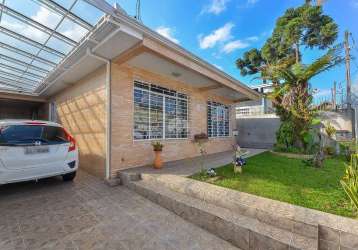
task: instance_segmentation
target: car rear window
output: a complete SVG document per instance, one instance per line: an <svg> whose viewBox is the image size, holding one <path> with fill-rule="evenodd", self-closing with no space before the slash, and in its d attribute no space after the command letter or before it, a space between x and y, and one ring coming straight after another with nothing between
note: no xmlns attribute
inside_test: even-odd
<svg viewBox="0 0 358 250"><path fill-rule="evenodd" d="M13 145L26 144L32 144L39 141L43 144L54 144L67 143L68 141L66 134L63 128L59 127L52 126L34 125L9 125L11 126L0 127L0 145L9 144Z"/></svg>

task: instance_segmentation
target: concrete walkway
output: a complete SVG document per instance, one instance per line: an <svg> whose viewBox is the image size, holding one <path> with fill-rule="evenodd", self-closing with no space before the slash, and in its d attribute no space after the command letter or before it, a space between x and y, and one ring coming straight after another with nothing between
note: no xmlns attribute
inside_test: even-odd
<svg viewBox="0 0 358 250"><path fill-rule="evenodd" d="M165 163L162 169L155 169L150 166L146 166L129 169L123 172L132 173L158 174L170 174L184 176L189 176L195 174L201 170L201 156L192 158L170 162ZM207 155L204 160L204 167L207 169L212 168L216 168L233 162L233 151L227 151L225 152ZM249 151L248 157L256 155L266 151L265 149L256 149L246 148L245 150Z"/></svg>
<svg viewBox="0 0 358 250"><path fill-rule="evenodd" d="M17 249L36 250L123 250L135 250L139 249L156 250L199 249L228 249L233 250L238 248L225 241L190 223L175 214L144 198L138 194L122 186L110 187L101 180L79 170L79 174L74 181L65 183L59 178L52 178L41 180L37 183L29 182L0 186L0 250L13 250Z"/></svg>

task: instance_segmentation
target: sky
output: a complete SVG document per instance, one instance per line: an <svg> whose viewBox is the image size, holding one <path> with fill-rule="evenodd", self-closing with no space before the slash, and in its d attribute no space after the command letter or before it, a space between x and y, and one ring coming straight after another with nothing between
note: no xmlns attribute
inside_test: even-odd
<svg viewBox="0 0 358 250"><path fill-rule="evenodd" d="M141 15L143 23L163 35L248 85L257 85L261 80L254 76L242 77L234 62L251 48L261 48L272 32L277 18L283 14L287 8L296 7L302 4L305 0L181 0L141 0ZM344 31L348 29L357 42L357 46L352 49L352 55L358 58L358 0L326 0L324 7L324 13L329 15L335 20L339 27L339 36L336 43L343 41ZM312 79L310 84L319 91L315 96L317 101L331 97L331 90L334 81L345 87L345 68L343 64ZM106 0L112 4L117 3L131 15L135 15L135 0ZM358 60L354 59L351 66L352 78L355 85L353 89L358 94ZM304 55L304 63L310 63L324 52L305 50Z"/></svg>
<svg viewBox="0 0 358 250"><path fill-rule="evenodd" d="M261 48L272 32L276 19L284 13L287 8L296 7L303 4L304 0L154 0L141 0L141 15L143 24L154 30L246 84L250 86L259 84L261 80L254 76L242 77L235 65L236 59L252 48ZM39 22L47 25L62 34L76 41L80 41L87 31L82 27L66 19L58 25L61 17L38 4L40 0L5 0L5 5ZM344 30L348 29L357 42L357 46L352 46L352 55L358 58L358 0L326 0L324 7L324 12L334 18L339 27L339 36L336 43L343 41ZM3 14L0 22L0 26L13 30L38 42L43 43L66 54L73 48L69 45L45 33L23 24L7 14ZM316 101L331 97L330 90L335 80L339 85L345 86L345 65L340 65L328 72L323 73L311 80L312 88L317 88ZM95 24L103 14L82 0L78 0L71 11L80 16L90 23ZM61 59L43 51L30 47L0 33L0 40L34 54L57 63ZM113 5L117 2L129 15L135 16L136 0L106 0ZM351 67L352 77L354 85L352 90L358 93L358 59L353 59ZM304 51L303 61L308 64L325 52L308 50ZM69 8L75 0L54 0L65 8ZM36 65L51 69L50 65L45 65L41 62L32 62ZM23 58L17 55L18 60L30 63L29 58ZM0 47L0 53L4 54L5 50Z"/></svg>

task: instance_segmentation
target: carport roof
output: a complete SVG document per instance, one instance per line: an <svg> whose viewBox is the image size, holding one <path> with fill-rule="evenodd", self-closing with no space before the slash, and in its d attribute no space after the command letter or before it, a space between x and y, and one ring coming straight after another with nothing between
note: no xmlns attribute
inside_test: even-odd
<svg viewBox="0 0 358 250"><path fill-rule="evenodd" d="M0 90L14 92L19 92L33 94L43 85L48 77L64 60L68 55L76 49L101 20L105 14L102 10L94 7L93 2L102 2L97 0L0 0Z"/></svg>

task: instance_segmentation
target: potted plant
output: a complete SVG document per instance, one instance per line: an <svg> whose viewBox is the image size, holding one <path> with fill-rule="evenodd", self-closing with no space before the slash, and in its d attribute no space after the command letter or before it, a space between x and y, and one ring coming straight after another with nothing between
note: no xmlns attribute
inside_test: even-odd
<svg viewBox="0 0 358 250"><path fill-rule="evenodd" d="M153 142L152 144L155 155L154 164L154 168L158 169L162 168L163 162L162 163L161 153L163 149L164 145L162 143L158 142Z"/></svg>

